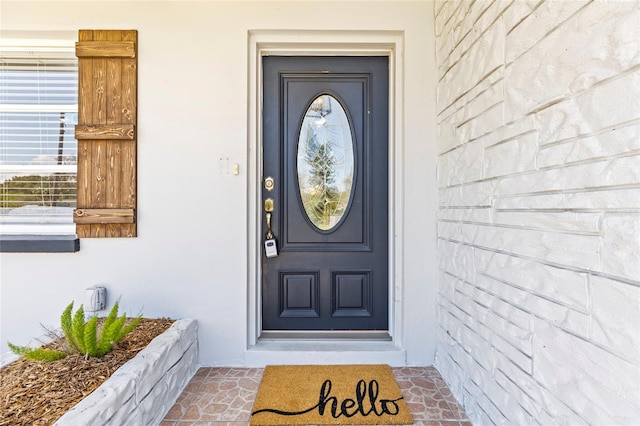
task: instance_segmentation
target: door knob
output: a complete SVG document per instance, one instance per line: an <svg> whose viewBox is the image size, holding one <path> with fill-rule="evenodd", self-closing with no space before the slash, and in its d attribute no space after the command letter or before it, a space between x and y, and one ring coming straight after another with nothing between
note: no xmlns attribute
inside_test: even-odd
<svg viewBox="0 0 640 426"><path fill-rule="evenodd" d="M266 237L267 239L271 239L275 237L271 229L271 219L272 213L274 209L274 203L273 199L269 198L268 198L264 200L264 210L266 214L266 229L267 227Z"/></svg>
<svg viewBox="0 0 640 426"><path fill-rule="evenodd" d="M274 203L273 199L269 198L268 198L264 200L264 210L269 213L273 212L274 208Z"/></svg>

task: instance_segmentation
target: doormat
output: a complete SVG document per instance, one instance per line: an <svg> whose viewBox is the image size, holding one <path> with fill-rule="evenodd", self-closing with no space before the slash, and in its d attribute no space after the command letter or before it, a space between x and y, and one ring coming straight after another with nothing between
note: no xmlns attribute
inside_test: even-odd
<svg viewBox="0 0 640 426"><path fill-rule="evenodd" d="M413 420L389 365L307 365L303 366L266 366L254 405L250 422L250 426L301 425L338 425L413 424Z"/></svg>

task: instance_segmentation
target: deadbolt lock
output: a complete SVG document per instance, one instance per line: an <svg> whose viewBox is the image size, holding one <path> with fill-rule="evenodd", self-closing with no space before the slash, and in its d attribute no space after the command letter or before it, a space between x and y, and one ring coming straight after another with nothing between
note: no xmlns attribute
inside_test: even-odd
<svg viewBox="0 0 640 426"><path fill-rule="evenodd" d="M275 183L274 179L271 177L267 177L264 181L264 186L267 191L271 191L274 189Z"/></svg>

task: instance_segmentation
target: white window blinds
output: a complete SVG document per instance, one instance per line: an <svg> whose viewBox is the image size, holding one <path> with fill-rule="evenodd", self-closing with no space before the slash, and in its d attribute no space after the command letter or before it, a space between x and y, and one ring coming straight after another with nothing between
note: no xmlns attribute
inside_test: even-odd
<svg viewBox="0 0 640 426"><path fill-rule="evenodd" d="M0 46L0 234L75 234L73 218L76 196L77 143L74 137L74 128L77 121L77 60L72 42L67 46Z"/></svg>

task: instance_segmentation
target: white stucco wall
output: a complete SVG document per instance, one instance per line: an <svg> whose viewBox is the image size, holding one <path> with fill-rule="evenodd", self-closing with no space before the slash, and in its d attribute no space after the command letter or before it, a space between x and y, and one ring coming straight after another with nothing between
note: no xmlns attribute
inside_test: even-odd
<svg viewBox="0 0 640 426"><path fill-rule="evenodd" d="M0 264L1 352L6 352L6 340L22 345L41 333L40 324L57 325L60 313L69 302L83 303L85 288L101 282L108 288L110 303L121 296L121 308L132 315L142 311L146 317L197 318L201 365L246 366L249 309L248 296L248 223L249 176L248 109L249 68L248 39L250 30L390 30L403 32L404 74L398 76L405 90L400 96L404 122L398 123L402 137L396 143L401 156L397 176L404 202L395 206L405 228L399 229L403 255L395 285L404 311L401 320L405 331L399 344L406 351L406 364L431 365L436 345L436 224L435 83L433 9L431 3L390 1L290 2L189 2L1 1L0 29L4 31L67 31L74 40L78 29L135 29L139 30L138 155L138 237L134 239L82 239L79 254L2 254ZM240 175L232 175L230 166L239 163Z"/></svg>
<svg viewBox="0 0 640 426"><path fill-rule="evenodd" d="M638 424L640 416L640 151L640 3L636 1L451 1L435 3L438 84L439 284L439 341L436 365L475 424Z"/></svg>

